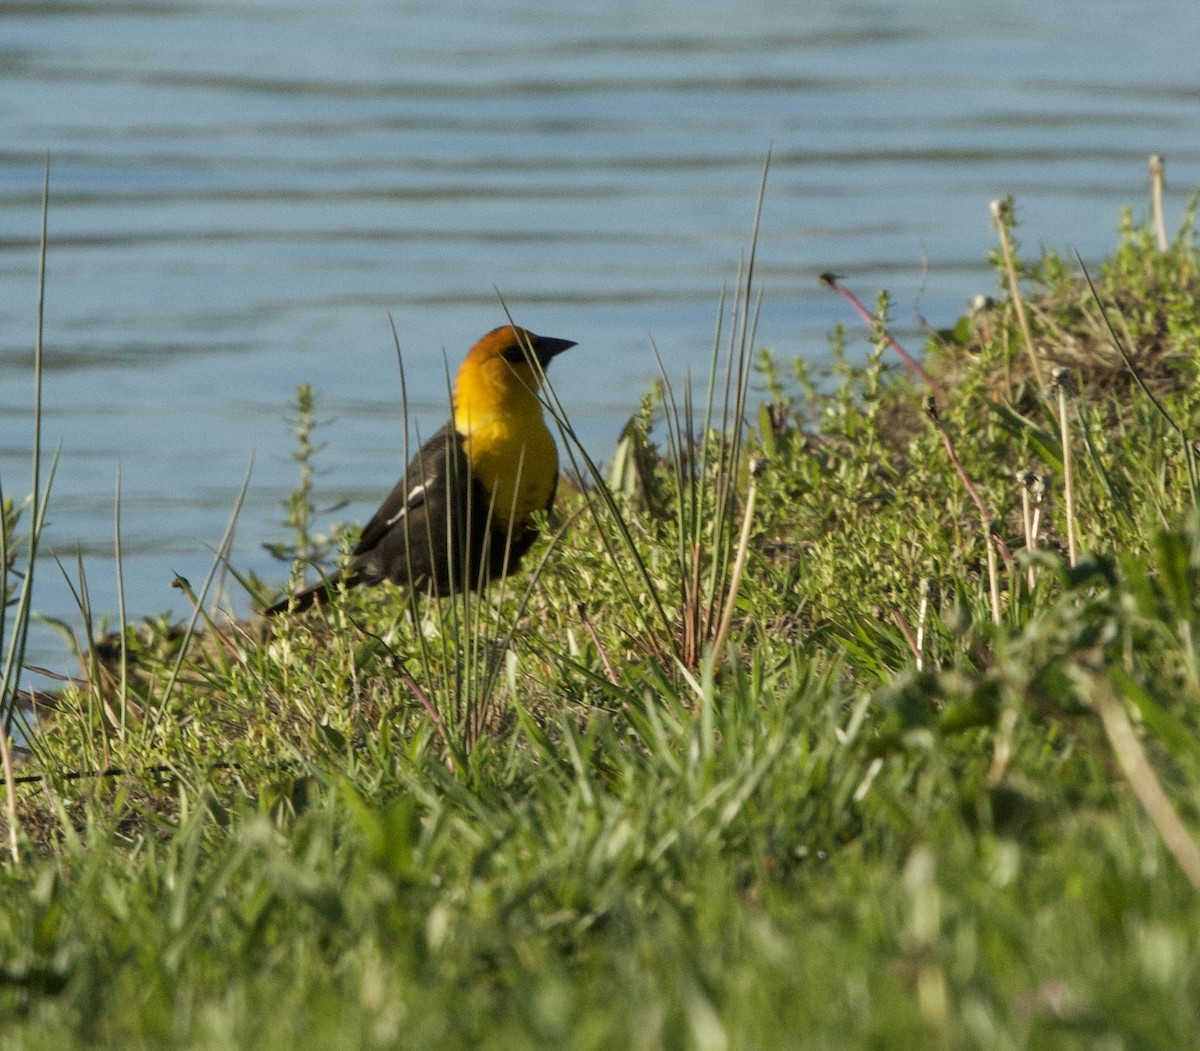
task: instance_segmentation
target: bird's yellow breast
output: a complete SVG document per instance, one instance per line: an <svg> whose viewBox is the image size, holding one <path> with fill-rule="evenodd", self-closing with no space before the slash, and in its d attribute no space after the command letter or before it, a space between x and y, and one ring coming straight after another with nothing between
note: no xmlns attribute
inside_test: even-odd
<svg viewBox="0 0 1200 1051"><path fill-rule="evenodd" d="M472 471L492 500L494 518L499 525L520 524L545 507L554 492L558 470L556 443L544 421L541 405L536 395L540 383L529 363L511 363L485 339L476 345L460 369L455 385L454 420Z"/></svg>
<svg viewBox="0 0 1200 1051"><path fill-rule="evenodd" d="M513 427L504 419L494 419L484 426L475 426L464 438L464 446L472 471L492 500L494 518L500 525L519 524L546 507L554 490L558 469L557 451L553 437L539 416L536 426Z"/></svg>

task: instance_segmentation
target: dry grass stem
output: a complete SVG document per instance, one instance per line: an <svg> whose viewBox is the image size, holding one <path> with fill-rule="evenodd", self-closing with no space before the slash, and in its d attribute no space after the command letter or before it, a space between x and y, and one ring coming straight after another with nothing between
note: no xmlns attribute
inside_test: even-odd
<svg viewBox="0 0 1200 1051"><path fill-rule="evenodd" d="M1169 243L1166 231L1163 203L1163 194L1165 182L1165 167L1164 158L1159 154L1152 154L1149 159L1149 169L1152 219L1159 251L1166 252L1169 247Z"/></svg>
<svg viewBox="0 0 1200 1051"><path fill-rule="evenodd" d="M988 541L986 545L989 588L989 592L993 623L1000 626L1002 618L1000 600L1000 594L996 553L997 545L1003 543L999 536L996 524L993 520L987 524L987 535Z"/></svg>
<svg viewBox="0 0 1200 1051"><path fill-rule="evenodd" d="M1018 280L1009 232L1011 217L1009 206L1003 200L993 200L991 204L991 210L998 233L1011 297L1026 347L1033 375L1039 388L1044 383L1040 365Z"/></svg>
<svg viewBox="0 0 1200 1051"><path fill-rule="evenodd" d="M1140 743L1121 702L1107 678L1098 675L1093 681L1092 694L1104 728L1122 770L1140 804L1154 825L1166 846L1195 890L1200 891L1200 849L1185 827L1177 812L1167 796Z"/></svg>
<svg viewBox="0 0 1200 1051"><path fill-rule="evenodd" d="M916 636L914 645L916 656L916 670L922 671L924 666L923 650L926 627L931 600L935 590L935 583L932 578L926 577L920 581L920 597Z"/></svg>
<svg viewBox="0 0 1200 1051"><path fill-rule="evenodd" d="M1063 468L1064 501L1067 527L1068 552L1070 567L1075 567L1078 560L1078 548L1074 508L1074 493L1070 437L1067 415L1068 395L1073 392L1073 386L1067 369L1060 367L1055 369L1054 380L1056 388L1062 450Z"/></svg>
<svg viewBox="0 0 1200 1051"><path fill-rule="evenodd" d="M724 608L714 640L712 650L714 661L719 661L730 627L747 556L758 488L758 480L765 468L765 460L755 458L750 465L750 479L741 528L739 536L733 568L729 582Z"/></svg>

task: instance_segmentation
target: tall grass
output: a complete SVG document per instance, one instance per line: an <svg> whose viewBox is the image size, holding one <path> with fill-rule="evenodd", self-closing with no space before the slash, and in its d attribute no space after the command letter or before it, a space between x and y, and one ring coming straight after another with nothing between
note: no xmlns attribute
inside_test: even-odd
<svg viewBox="0 0 1200 1051"><path fill-rule="evenodd" d="M609 485L614 476L601 470L579 440L557 395L548 385L545 406L555 421L582 493L586 510L609 557L632 570L619 576L626 601L638 612L638 644L658 659L675 661L686 674L695 673L705 659L719 663L732 624L752 530L758 479L766 463L759 458L751 465L743 455L746 431L746 414L761 298L755 287L757 249L770 162L769 154L764 165L749 241L749 254L739 271L727 325L725 320L726 296L722 296L702 401L697 405L690 372L678 392L654 342L650 343L659 371L659 396L648 409L643 423L627 426L617 455L624 477L618 493ZM663 591L660 575L648 566L643 525L630 515L636 507L656 518L670 518L674 566L667 578L671 592ZM648 440L654 409L660 409L667 444L661 456ZM631 585L634 580L644 586L648 602L640 602ZM739 515L739 494L745 484L745 494Z"/></svg>
<svg viewBox="0 0 1200 1051"><path fill-rule="evenodd" d="M32 599L36 560L56 464L52 463L43 491L41 436L42 410L43 345L50 173L48 158L44 174L38 264L38 294L33 354L33 429L31 449L32 474L29 501L29 523L25 543L24 570L17 593L16 608L10 621L8 614L12 585L9 578L15 560L17 539L12 530L17 522L16 515L7 513L8 504L0 487L0 644L3 648L3 662L0 666L0 757L5 775L10 855L15 863L19 860L18 825L14 787L15 774L12 759L12 733L19 726L28 738L31 728L20 709L20 685L30 621L33 613Z"/></svg>

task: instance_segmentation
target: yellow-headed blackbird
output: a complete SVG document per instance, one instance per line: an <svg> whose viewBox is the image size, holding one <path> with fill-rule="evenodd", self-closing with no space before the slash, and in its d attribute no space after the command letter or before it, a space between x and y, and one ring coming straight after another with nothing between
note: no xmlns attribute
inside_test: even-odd
<svg viewBox="0 0 1200 1051"><path fill-rule="evenodd" d="M266 614L305 609L326 599L339 580L346 586L375 584L387 580L439 596L467 590L514 570L537 536L534 516L552 505L559 473L555 440L546 425L538 395L541 373L555 356L575 345L572 341L538 336L517 327L502 326L486 334L473 346L458 371L453 392L453 418L416 452L403 477L365 527L345 571L268 607Z"/></svg>

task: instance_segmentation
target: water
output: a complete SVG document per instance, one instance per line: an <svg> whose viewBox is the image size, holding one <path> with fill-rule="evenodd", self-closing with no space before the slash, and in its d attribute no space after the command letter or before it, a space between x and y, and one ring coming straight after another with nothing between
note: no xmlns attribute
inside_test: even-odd
<svg viewBox="0 0 1200 1051"><path fill-rule="evenodd" d="M774 145L759 254L765 297L759 343L819 362L832 324L855 319L815 278L835 269L867 300L887 286L910 333L916 307L933 326L951 323L971 295L995 286L982 260L993 243L988 203L1014 193L1026 246L1076 247L1089 259L1109 251L1122 204L1144 216L1146 155L1166 154L1170 220L1200 180L1200 80L1195 61L1200 9L1190 0L1088 2L720 3L609 0L365 1L329 5L285 0L84 0L0 4L0 481L9 496L27 492L39 213L43 158L52 158L46 327L45 444L62 449L46 542L69 565L82 550L95 607L116 609L112 508L120 469L126 598L131 617L186 609L171 573L202 580L252 458L253 472L234 547L234 564L283 579L260 545L285 538L278 505L297 477L285 417L297 383L313 382L323 400L321 502L350 501L334 518L362 522L399 475L402 439L390 313L405 357L413 421L428 436L446 413L445 372L479 334L503 321L497 288L522 324L581 344L554 365L555 385L595 457L605 459L621 424L654 376L651 335L676 376L707 361L718 299L745 252L764 155ZM67 583L51 561L41 564L37 608L76 621ZM64 667L61 645L41 632L34 659Z"/></svg>

